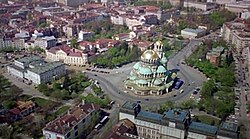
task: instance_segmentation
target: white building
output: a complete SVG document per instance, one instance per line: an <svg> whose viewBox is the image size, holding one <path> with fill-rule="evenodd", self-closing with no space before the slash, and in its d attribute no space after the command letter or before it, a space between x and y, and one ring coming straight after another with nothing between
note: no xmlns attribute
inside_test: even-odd
<svg viewBox="0 0 250 139"><path fill-rule="evenodd" d="M176 110L168 109L163 115L161 114L153 113L148 111L142 110L139 104L135 103L127 102L121 107L119 114L119 120L126 119L126 118L133 122L136 125L139 136L142 137L154 139L182 139L188 136L187 138L194 138L205 139L208 137L214 137L217 131L217 127L199 123L191 121L190 114L188 111ZM204 134L199 134L199 131L206 132L208 133ZM188 129L193 132L188 132L187 129Z"/></svg>
<svg viewBox="0 0 250 139"><path fill-rule="evenodd" d="M50 60L51 61L61 61L65 63L65 64L81 66L86 66L84 65L88 64L88 55L84 53L80 50L76 49L72 49L66 45L62 45L62 46L53 47L46 51L46 59Z"/></svg>
<svg viewBox="0 0 250 139"><path fill-rule="evenodd" d="M18 49L23 49L25 44L24 45L24 40L22 39L17 39L13 40L9 39L0 39L0 50L1 50L8 47L12 47Z"/></svg>
<svg viewBox="0 0 250 139"><path fill-rule="evenodd" d="M225 129L225 125L219 129L215 126L213 126L206 124L192 121L190 117L190 112L183 110L171 109L167 110L163 114L159 114L147 111L141 109L141 106L137 103L126 102L122 106L119 113L119 120L128 119L136 125L137 130L139 137L154 139L185 139L183 138L192 139L217 139L215 138L222 139L237 139L238 133L238 124L232 126L233 129L229 128L230 129ZM217 135L218 132L222 134Z"/></svg>
<svg viewBox="0 0 250 139"><path fill-rule="evenodd" d="M207 2L207 3L192 1L184 1L183 6L186 8L192 8L199 9L203 11L207 11L210 10L215 9L217 5L214 3Z"/></svg>
<svg viewBox="0 0 250 139"><path fill-rule="evenodd" d="M250 6L250 1L246 1L248 0L244 1L238 1L234 3L231 3L225 4L225 9L229 10L230 11L235 13L239 13L243 11L249 10Z"/></svg>
<svg viewBox="0 0 250 139"><path fill-rule="evenodd" d="M181 36L186 39L192 39L201 37L205 35L206 35L206 30L198 28L199 29L184 28L186 29L181 30Z"/></svg>
<svg viewBox="0 0 250 139"><path fill-rule="evenodd" d="M43 133L44 139L74 139L81 138L85 137L83 135L86 130L88 130L90 124L94 122L92 119L92 117L100 116L99 115L99 111L100 107L94 104L84 104L86 105L81 105L77 106L71 110L69 110L67 114L64 115L59 117L53 121L47 124L45 128L43 128Z"/></svg>
<svg viewBox="0 0 250 139"><path fill-rule="evenodd" d="M250 16L250 12L247 10L245 10L241 12L240 18L244 19L248 19Z"/></svg>
<svg viewBox="0 0 250 139"><path fill-rule="evenodd" d="M52 81L52 79L57 79L66 74L66 72L64 64L60 62L47 63L41 58L37 56L33 56L29 57L25 57L14 61L15 62L11 65L7 66L7 69L8 73L24 80L26 80L36 84L46 83Z"/></svg>
<svg viewBox="0 0 250 139"><path fill-rule="evenodd" d="M68 6L75 7L76 7L85 3L90 2L87 0L55 0L56 2L64 4Z"/></svg>
<svg viewBox="0 0 250 139"><path fill-rule="evenodd" d="M38 38L36 39L34 43L34 46L38 46L44 49L48 49L52 47L56 46L57 41L55 37L53 36L44 36L46 37Z"/></svg>
<svg viewBox="0 0 250 139"><path fill-rule="evenodd" d="M78 33L78 40L81 41L88 39L93 37L94 33L90 31L86 31L82 30Z"/></svg>

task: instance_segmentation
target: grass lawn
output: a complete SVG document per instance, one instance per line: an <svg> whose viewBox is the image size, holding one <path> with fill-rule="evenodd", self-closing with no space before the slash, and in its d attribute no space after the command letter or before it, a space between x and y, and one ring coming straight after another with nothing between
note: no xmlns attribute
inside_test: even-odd
<svg viewBox="0 0 250 139"><path fill-rule="evenodd" d="M50 100L48 100L41 98L35 97L37 98L32 98L32 101L36 103L39 107L44 107L50 105L54 104L52 103L57 103Z"/></svg>
<svg viewBox="0 0 250 139"><path fill-rule="evenodd" d="M212 125L218 126L220 122L220 120L212 117L211 116L203 115L196 115L194 118L195 121L200 121L200 122Z"/></svg>
<svg viewBox="0 0 250 139"><path fill-rule="evenodd" d="M63 113L64 113L69 110L70 106L62 106L61 108L57 110L54 114L57 116Z"/></svg>
<svg viewBox="0 0 250 139"><path fill-rule="evenodd" d="M23 95L19 96L19 100L23 101L27 101L33 96L22 94Z"/></svg>

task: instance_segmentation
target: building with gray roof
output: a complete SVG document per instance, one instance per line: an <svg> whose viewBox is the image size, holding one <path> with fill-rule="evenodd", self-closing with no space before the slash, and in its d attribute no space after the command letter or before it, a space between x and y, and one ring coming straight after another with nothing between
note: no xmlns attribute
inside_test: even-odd
<svg viewBox="0 0 250 139"><path fill-rule="evenodd" d="M222 123L219 128L216 126L209 125L204 123L196 122L191 120L190 112L186 110L174 109L170 109L166 110L163 114L154 113L149 111L146 111L141 108L140 104L127 101L122 106L119 113L119 120L128 119L134 123L135 123L139 136L144 138L159 139L217 139L237 139L239 134L238 133L238 125L236 124Z"/></svg>
<svg viewBox="0 0 250 139"><path fill-rule="evenodd" d="M8 73L9 73L16 76L16 77L20 78L24 81L28 81L37 84L50 82L52 79L59 78L65 74L66 72L65 67L63 63L59 62L46 63L41 57L35 56L31 56L29 57L25 57L14 61L14 63L8 66L7 67Z"/></svg>
<svg viewBox="0 0 250 139"><path fill-rule="evenodd" d="M201 37L205 35L206 35L206 30L204 29L199 28L195 29L190 28L186 28L182 30L181 31L181 36L186 39L192 39Z"/></svg>

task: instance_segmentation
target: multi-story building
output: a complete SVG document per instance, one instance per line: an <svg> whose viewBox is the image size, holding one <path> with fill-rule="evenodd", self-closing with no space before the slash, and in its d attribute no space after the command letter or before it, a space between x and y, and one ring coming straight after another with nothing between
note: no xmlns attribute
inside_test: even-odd
<svg viewBox="0 0 250 139"><path fill-rule="evenodd" d="M250 7L250 2L248 1L238 1L234 3L229 3L225 4L225 9L229 10L230 11L235 13L239 13L243 11L248 10Z"/></svg>
<svg viewBox="0 0 250 139"><path fill-rule="evenodd" d="M59 117L53 121L47 124L45 128L43 128L43 133L44 139L75 139L84 138L85 133L86 129L88 129L91 124L95 124L96 120L98 120L99 116L100 107L94 104L81 104L76 107L75 107L71 110L69 110L67 114L64 115Z"/></svg>
<svg viewBox="0 0 250 139"><path fill-rule="evenodd" d="M206 35L206 30L198 28L199 29L184 28L186 29L181 30L181 36L186 39L192 39L201 37L205 35Z"/></svg>
<svg viewBox="0 0 250 139"><path fill-rule="evenodd" d="M23 80L24 81L28 81L36 84L45 83L49 82L56 78L57 79L66 74L66 72L65 67L63 63L59 62L46 63L43 59L37 56L32 56L28 57L24 57L20 59L14 61L14 63L6 67L9 74L13 75Z"/></svg>
<svg viewBox="0 0 250 139"><path fill-rule="evenodd" d="M33 112L34 112L35 108L35 103L31 101L25 101L27 102L21 101L17 101L17 107L14 108L9 110L6 114L5 116L8 121L10 122L15 121L22 118L23 117L28 115Z"/></svg>
<svg viewBox="0 0 250 139"><path fill-rule="evenodd" d="M210 10L215 9L217 5L215 3L205 2L207 3L192 1L184 1L183 6L186 8L192 8L199 9L203 11L207 11Z"/></svg>
<svg viewBox="0 0 250 139"><path fill-rule="evenodd" d="M234 124L233 129L229 130L226 126L222 126L222 128L220 128L206 124L192 121L189 111L174 109L170 109L163 113L164 114L159 114L143 110L139 104L137 103L126 102L122 106L119 113L119 120L128 119L133 122L136 126L138 133L139 137L155 139L185 139L183 138L192 139L230 139L237 139L239 134L237 124ZM229 122L223 122L225 125Z"/></svg>
<svg viewBox="0 0 250 139"><path fill-rule="evenodd" d="M88 39L93 37L94 33L90 31L85 30L81 30L78 34L78 40L81 41Z"/></svg>
<svg viewBox="0 0 250 139"><path fill-rule="evenodd" d="M244 48L250 45L250 32L248 27L246 26L245 21L246 20L241 19L237 19L231 22L223 23L222 34L223 39L229 43L234 44L238 52L241 53Z"/></svg>
<svg viewBox="0 0 250 139"><path fill-rule="evenodd" d="M87 0L55 0L56 2L64 4L68 6L75 7L76 7L85 3L90 2Z"/></svg>
<svg viewBox="0 0 250 139"><path fill-rule="evenodd" d="M207 52L206 57L206 59L210 61L210 63L217 65L221 64L220 63L221 57L221 55L224 53L225 49L224 47L218 47L216 48L211 48L213 49L209 52Z"/></svg>
<svg viewBox="0 0 250 139"><path fill-rule="evenodd" d="M50 49L52 47L56 46L57 41L55 37L53 36L44 36L46 37L38 38L36 39L34 43L34 46L38 46L44 49Z"/></svg>
<svg viewBox="0 0 250 139"><path fill-rule="evenodd" d="M244 19L248 19L250 16L250 11L246 10L245 10L241 12L240 17L240 18Z"/></svg>
<svg viewBox="0 0 250 139"><path fill-rule="evenodd" d="M61 61L65 63L66 64L81 66L86 66L84 65L88 64L88 55L80 50L68 47L67 45L60 45L62 46L57 46L50 49L46 51L46 59L50 60L51 61Z"/></svg>
<svg viewBox="0 0 250 139"><path fill-rule="evenodd" d="M119 123L114 126L103 139L144 139L143 137L139 137L137 134L137 130L135 124L129 120L128 119L124 119L120 121L119 122Z"/></svg>
<svg viewBox="0 0 250 139"><path fill-rule="evenodd" d="M24 40L20 39L10 40L12 39L0 39L0 50L4 49L5 48L12 47L18 49L23 49L24 47Z"/></svg>

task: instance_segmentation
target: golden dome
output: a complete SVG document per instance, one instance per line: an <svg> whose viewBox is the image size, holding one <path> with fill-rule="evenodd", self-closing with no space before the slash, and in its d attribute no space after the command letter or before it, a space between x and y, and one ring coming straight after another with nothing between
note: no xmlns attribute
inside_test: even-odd
<svg viewBox="0 0 250 139"><path fill-rule="evenodd" d="M141 55L141 59L144 60L155 60L159 59L159 57L157 53L153 50L148 50L144 51L145 52Z"/></svg>
<svg viewBox="0 0 250 139"><path fill-rule="evenodd" d="M162 41L158 40L158 42L157 40L155 44L157 45L160 46L162 45Z"/></svg>

